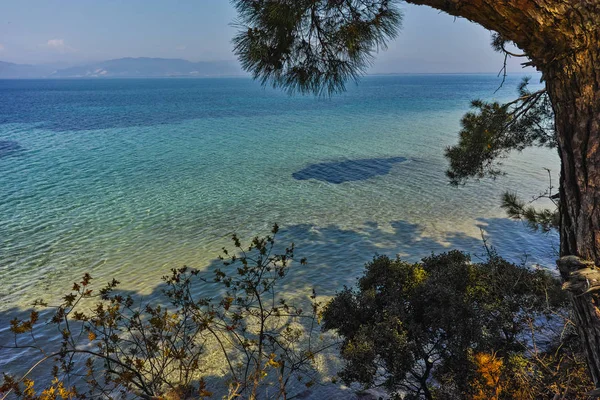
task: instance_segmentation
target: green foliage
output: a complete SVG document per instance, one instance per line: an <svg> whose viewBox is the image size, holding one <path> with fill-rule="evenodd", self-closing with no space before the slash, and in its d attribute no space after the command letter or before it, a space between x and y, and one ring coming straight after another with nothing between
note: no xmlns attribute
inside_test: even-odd
<svg viewBox="0 0 600 400"><path fill-rule="evenodd" d="M556 143L553 113L550 102L545 90L530 92L527 88L529 80L524 78L518 89L519 96L517 100L508 103L488 102L477 100L472 102L473 111L465 114L461 122L462 128L459 135L459 143L446 149L446 156L451 164L446 174L454 185L464 184L469 177L479 179L486 176L495 177L501 174L499 159L506 157L512 151L521 151L527 147L536 146L555 147Z"/></svg>
<svg viewBox="0 0 600 400"><path fill-rule="evenodd" d="M508 192L503 194L501 206L506 212L509 217L515 219L524 220L531 229L536 231L540 230L544 232L548 232L559 227L559 218L558 207L554 210L544 209L537 209L530 205L528 205L514 193Z"/></svg>
<svg viewBox="0 0 600 400"><path fill-rule="evenodd" d="M548 373L540 367L535 358L526 356L533 353L529 333L532 329L537 335L548 330L567 305L558 280L545 271L529 269L512 264L491 253L485 262L473 263L463 252L451 252L426 258L420 263L410 263L380 255L367 265L364 276L360 278L356 289L345 288L326 306L323 316L323 329L336 331L342 337L341 355L346 363L339 376L346 382L357 382L367 387L383 386L392 394L406 393L407 399L447 399L490 398L495 397L477 397L487 388L486 384L475 384L483 379L481 369L482 354L494 355L502 367L502 398L530 398L517 391L529 386L533 389L533 377L541 374L547 378ZM516 377L524 381L519 386ZM516 359L525 360L517 364ZM543 351L536 351L538 357Z"/></svg>
<svg viewBox="0 0 600 400"><path fill-rule="evenodd" d="M500 34L493 32L492 35L491 45L494 50L501 53L505 51L506 45L510 42L501 35Z"/></svg>
<svg viewBox="0 0 600 400"><path fill-rule="evenodd" d="M347 0L301 0L291 1L269 0L234 0L238 12L240 29L234 40L234 49L244 69L250 72L264 83L269 82L275 87L283 87L291 92L298 91L304 93L332 93L343 90L348 79L356 79L370 63L373 51L385 47L386 40L395 36L401 20L401 14L394 0Z"/></svg>
<svg viewBox="0 0 600 400"><path fill-rule="evenodd" d="M19 377L5 375L0 388L0 394L13 393L18 398L29 400L60 398L108 398L177 399L210 397L204 378L208 371L206 361L207 349L218 350L228 371L222 389L230 388L226 398L242 398L254 399L258 397L286 398L289 383L292 378L309 386L315 382L314 358L323 349L313 335L317 334L319 305L313 292L307 311L292 305L278 295L277 286L287 274L294 257L293 245L278 254L274 252L275 243L274 236L279 228L275 225L272 236L254 239L248 247L243 247L237 236L233 236L236 254L231 255L224 249L223 268L215 269L213 279L204 278L200 271L187 268L174 269L164 280L163 298L145 304L117 291L118 282L114 280L98 291L93 288L91 276L87 275L73 287L58 306L50 307L41 301L36 304L47 310L55 309L48 321L44 321L37 311L32 311L28 320L11 320L11 330L15 336L14 345L1 348L27 348L37 351L40 357L29 372ZM39 342L36 332L48 325L57 329L63 337L57 347ZM52 380L51 384L38 391L29 373L43 368ZM197 284L214 285L222 295L214 298L204 298L193 291ZM66 384L79 378L77 387ZM51 397L61 393L64 397Z"/></svg>

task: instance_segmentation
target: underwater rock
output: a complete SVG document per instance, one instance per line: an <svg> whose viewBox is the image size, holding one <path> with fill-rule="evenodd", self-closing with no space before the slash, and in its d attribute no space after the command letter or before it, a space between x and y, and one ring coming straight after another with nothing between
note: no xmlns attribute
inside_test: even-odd
<svg viewBox="0 0 600 400"><path fill-rule="evenodd" d="M330 183L337 184L350 181L357 181L366 180L378 176L387 175L395 164L407 161L405 157L392 157L390 158L377 158L341 161L312 164L292 174L293 178L297 180L303 180L314 179Z"/></svg>

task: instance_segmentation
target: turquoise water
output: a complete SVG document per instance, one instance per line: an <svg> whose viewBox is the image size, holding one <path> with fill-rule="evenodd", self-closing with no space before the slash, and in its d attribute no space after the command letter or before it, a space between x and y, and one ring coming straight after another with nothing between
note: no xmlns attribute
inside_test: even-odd
<svg viewBox="0 0 600 400"><path fill-rule="evenodd" d="M309 266L296 269L285 288L292 293L314 285L321 294L329 295L358 276L364 263L376 253L399 254L412 260L453 248L482 253L481 230L504 257L552 266L557 237L528 232L521 223L508 220L498 206L500 193L513 188L526 199L544 190L547 184L546 167L558 172L558 157L549 150L531 150L505 160L506 177L455 188L446 184L444 148L456 142L460 118L473 98L512 98L520 76L510 76L503 88L494 94L501 80L494 75L404 75L364 78L358 86L351 86L347 93L332 98L294 97L258 85L249 79L77 80L0 81L0 308L24 307L37 297L50 298L70 287L69 283L86 271L99 278L117 277L129 289L150 294L170 268L187 265L204 269L213 262L233 231L244 238L266 233L274 221L283 226L281 241L295 241L298 255L309 258Z"/></svg>

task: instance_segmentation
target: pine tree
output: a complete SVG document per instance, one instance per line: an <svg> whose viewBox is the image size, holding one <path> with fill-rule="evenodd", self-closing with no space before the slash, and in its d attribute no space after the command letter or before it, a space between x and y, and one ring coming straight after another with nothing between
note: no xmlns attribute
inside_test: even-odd
<svg viewBox="0 0 600 400"><path fill-rule="evenodd" d="M521 97L511 104L488 104L480 102L473 105L479 110L471 121L472 133L484 125L494 145L489 152L479 152L478 162L461 171L451 168L455 180L484 172L501 153L523 146L555 142L561 161L559 197L561 252L560 270L566 287L572 291L571 300L593 380L600 388L600 297L598 293L600 278L597 268L600 263L600 0L406 0L406 3L428 6L457 17L462 17L479 24L495 33L494 46L509 55L505 45L511 43L522 50L529 64L541 72L547 89ZM343 90L345 81L355 78L364 72L377 48L385 47L386 40L397 35L402 15L395 0L234 0L239 16L240 31L234 40L235 48L244 68L263 82L295 91L323 94ZM553 126L539 130L537 136L530 130L537 125L535 108L544 107L544 101L553 115ZM538 135L550 128L549 134Z"/></svg>

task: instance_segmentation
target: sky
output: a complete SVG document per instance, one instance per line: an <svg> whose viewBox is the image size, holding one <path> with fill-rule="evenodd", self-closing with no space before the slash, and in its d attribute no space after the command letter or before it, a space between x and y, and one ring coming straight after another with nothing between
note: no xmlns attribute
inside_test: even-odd
<svg viewBox="0 0 600 400"><path fill-rule="evenodd" d="M3 0L0 18L0 61L28 64L50 64L56 66L71 66L124 57L146 57L181 58L193 61L223 61L236 60L232 50L231 39L235 33L236 12L228 0ZM490 32L464 19L457 19L429 8L403 4L402 8L405 15L402 29L398 38L389 43L388 49L377 54L369 73L386 73L425 72L429 73L498 72L502 66L503 56L490 48ZM508 68L509 72L520 72L522 59L511 59Z"/></svg>

